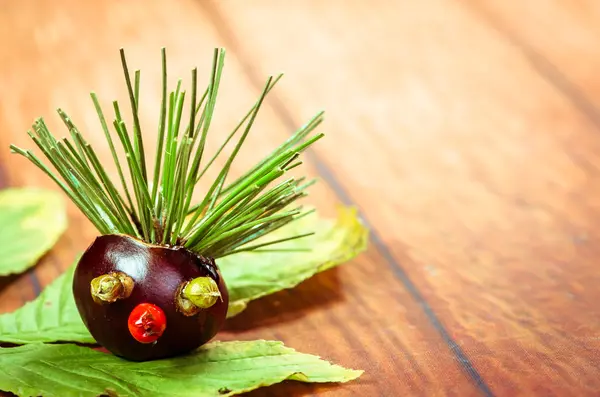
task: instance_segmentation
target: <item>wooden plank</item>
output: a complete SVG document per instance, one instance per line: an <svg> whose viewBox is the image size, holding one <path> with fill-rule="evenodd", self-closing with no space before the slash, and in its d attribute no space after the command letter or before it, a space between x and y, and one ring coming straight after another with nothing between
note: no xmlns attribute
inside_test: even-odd
<svg viewBox="0 0 600 397"><path fill-rule="evenodd" d="M538 0L525 2L517 7L503 1L487 0L482 2L469 2L465 3L474 13L486 21L508 40L521 50L535 67L561 91L573 100L574 105L594 119L596 124L600 127L600 117L590 113L598 113L597 109L600 104L600 83L597 78L597 71L600 66L600 49L597 44L600 39L600 27L597 22L600 18L600 3L592 0L580 0L568 2L554 0L546 1Z"/></svg>
<svg viewBox="0 0 600 397"><path fill-rule="evenodd" d="M212 28L213 22L194 1L179 2L177 8L166 2L145 3L111 1L84 3L72 0L60 3L25 1L10 4L0 15L1 37L11 37L10 42L0 48L0 88L11 94L0 106L0 147L6 147L10 142L30 147L25 131L33 118L43 114L51 128L57 131L61 124L53 112L58 105L66 110L81 129L91 134L90 140L110 166L109 156L87 95L94 89L106 104L118 93L119 100L124 101L125 94L117 49L123 46L128 52L132 67L142 67L142 124L155 126L157 119L158 90L145 89L145 83L158 88L159 46L168 46L171 76L187 77L189 67L199 65L199 76L208 76L213 46L226 44ZM247 312L230 322L220 339L280 339L291 346L350 367L363 368L368 372L359 381L337 388L292 384L257 393L302 395L313 392L322 395L452 395L469 396L478 394L413 296L403 288L375 248L342 268L326 272L293 290L280 293L252 304ZM237 51L229 51L221 99L215 124L215 135L222 136L256 99L257 91L246 79ZM236 168L238 172L291 133L290 127L280 120L270 104L265 108ZM71 207L70 216L72 227L68 234L65 254L55 261L62 269L70 262L65 256L73 256L88 245L95 233L89 223ZM19 158L12 155L2 160L15 183L53 187L42 174ZM326 214L332 215L337 198L323 182L314 191L310 201L315 204ZM321 104L315 100L308 119ZM144 130L150 140L155 133L153 128ZM318 175L318 170L308 165L309 175ZM0 312L6 310L0 298ZM297 82L303 76L292 76Z"/></svg>
<svg viewBox="0 0 600 397"><path fill-rule="evenodd" d="M280 98L290 105L279 107L280 118L297 122L314 108L315 100L328 111L329 138L316 148L320 161L334 173L334 180L353 201L358 203L393 256L390 265L401 264L492 391L500 395L596 395L600 387L597 330L599 325L597 249L592 243L599 237L598 216L600 141L591 123L502 36L458 2L432 0L419 2L349 2L289 1L284 4L258 0L249 5L231 1L214 2L208 12L214 14L229 44L243 50L248 77L276 68L291 75Z"/></svg>

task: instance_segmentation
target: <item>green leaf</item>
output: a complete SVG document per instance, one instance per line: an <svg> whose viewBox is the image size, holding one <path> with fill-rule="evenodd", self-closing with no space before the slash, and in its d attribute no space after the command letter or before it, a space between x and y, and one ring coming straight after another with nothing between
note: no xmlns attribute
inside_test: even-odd
<svg viewBox="0 0 600 397"><path fill-rule="evenodd" d="M45 253L51 249L65 230L67 225L65 204L58 192L29 188L12 188L0 191L0 276L22 272L35 264Z"/></svg>
<svg viewBox="0 0 600 397"><path fill-rule="evenodd" d="M337 220L321 218L315 213L286 226L270 235L272 239L302 232L315 231L315 235L305 238L278 244L278 249L311 249L304 252L261 252L241 253L222 258L219 263L230 293L229 318L244 310L249 301L287 288L291 288L315 274L347 261L365 249L367 242L368 232L357 217L355 208L340 208ZM38 298L12 313L0 315L0 341L18 344L41 342L68 341L84 343L94 343L80 318L72 296L71 288L74 266L69 271L58 278L46 288Z"/></svg>
<svg viewBox="0 0 600 397"><path fill-rule="evenodd" d="M29 302L19 309L12 313L0 315L0 342L19 344L25 344L39 342L72 341L83 343L96 343L82 321L75 304L72 292L72 280L75 267L71 266L67 271L55 280L33 301Z"/></svg>
<svg viewBox="0 0 600 397"><path fill-rule="evenodd" d="M34 344L13 348L0 348L0 390L12 392L19 396L68 397L95 397L103 393L114 396L173 397L230 396L288 380L307 382L346 382L358 378L363 371L346 369L322 360L318 357L297 352L279 342L258 340L239 342L213 342L188 355L175 358L137 363L123 360L115 356L75 345L56 345Z"/></svg>
<svg viewBox="0 0 600 397"><path fill-rule="evenodd" d="M356 209L349 207L340 207L337 220L320 218L317 213L311 214L280 229L256 241L256 243L314 231L312 236L277 244L276 249L292 249L304 251L243 252L222 258L218 262L230 293L230 305L227 317L233 317L245 309L249 301L295 286L319 272L326 270L350 260L366 249L368 238L368 231L362 224L357 216Z"/></svg>

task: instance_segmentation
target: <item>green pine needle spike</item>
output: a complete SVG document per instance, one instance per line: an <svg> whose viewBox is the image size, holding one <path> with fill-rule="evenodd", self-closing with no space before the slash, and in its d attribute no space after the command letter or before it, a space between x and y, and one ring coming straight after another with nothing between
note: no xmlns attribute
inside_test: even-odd
<svg viewBox="0 0 600 397"><path fill-rule="evenodd" d="M285 175L302 163L297 157L322 137L322 133L310 136L323 119L323 112L319 113L283 143L239 178L228 182L231 166L250 132L265 98L282 76L268 79L258 100L210 158L204 149L212 121L224 64L225 50L215 48L209 84L202 94L198 93L197 69L192 70L191 95L186 95L179 80L175 91L168 91L166 50L162 48L162 89L154 171L148 169L139 109L140 72L136 70L132 81L123 48L120 53L134 125L128 125L123 119L119 102L113 101L114 114L112 134L96 94L92 93L91 97L118 173L118 181L111 180L94 150L64 111L58 108L58 113L69 132L70 138L57 139L51 134L42 118L37 119L28 134L53 167L54 172L31 151L11 145L12 152L24 156L53 180L102 234L126 234L154 244L183 246L199 254L216 258L243 251L250 251L313 234L306 233L253 244L248 244L310 213L300 206L292 208L293 203L307 194L307 190L314 182ZM196 186L237 134L237 142L201 202L192 206L192 196ZM183 110L189 97L189 116ZM119 143L125 160L120 160L118 150Z"/></svg>

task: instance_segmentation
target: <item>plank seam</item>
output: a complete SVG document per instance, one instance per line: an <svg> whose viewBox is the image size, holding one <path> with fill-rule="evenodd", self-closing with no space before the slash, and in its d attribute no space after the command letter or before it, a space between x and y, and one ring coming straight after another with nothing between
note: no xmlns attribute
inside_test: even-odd
<svg viewBox="0 0 600 397"><path fill-rule="evenodd" d="M358 208L365 226L369 229L373 243L395 275L401 282L424 312L429 321L440 335L464 371L482 394L489 397L494 397L492 391L466 354L454 340L437 316L432 308L397 260L393 256L389 248L382 239L376 228L366 219L362 210L352 199L348 191L344 188L331 170L314 151L310 150L305 153L317 170L322 179L328 184L343 203ZM262 91L262 84L254 73L254 68L241 51L236 38L219 11L209 2L198 2L205 10L217 33L238 56L240 64L244 73L252 85ZM295 129L296 123L285 105L281 102L276 94L272 94L272 106L275 112L290 129Z"/></svg>
<svg viewBox="0 0 600 397"><path fill-rule="evenodd" d="M35 268L32 268L28 273L29 278L33 288L33 292L35 297L36 297L40 294L42 290L41 285L39 281L39 279L35 273Z"/></svg>

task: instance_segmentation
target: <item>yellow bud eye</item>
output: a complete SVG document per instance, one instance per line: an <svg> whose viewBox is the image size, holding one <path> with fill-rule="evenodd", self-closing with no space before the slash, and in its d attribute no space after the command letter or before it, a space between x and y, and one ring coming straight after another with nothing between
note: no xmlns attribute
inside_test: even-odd
<svg viewBox="0 0 600 397"><path fill-rule="evenodd" d="M134 282L132 278L121 272L113 272L111 273L102 275L93 279L90 284L90 291L93 301L100 304L112 303L120 299L127 299L131 294L134 287Z"/></svg>
<svg viewBox="0 0 600 397"><path fill-rule="evenodd" d="M198 277L182 285L178 290L176 300L178 308L181 312L188 316L196 314L200 309L207 309L213 306L218 300L222 298L218 285L211 277Z"/></svg>

